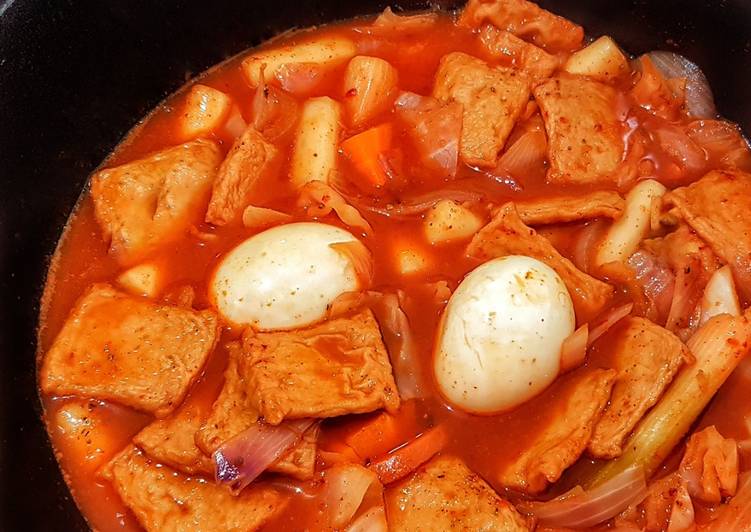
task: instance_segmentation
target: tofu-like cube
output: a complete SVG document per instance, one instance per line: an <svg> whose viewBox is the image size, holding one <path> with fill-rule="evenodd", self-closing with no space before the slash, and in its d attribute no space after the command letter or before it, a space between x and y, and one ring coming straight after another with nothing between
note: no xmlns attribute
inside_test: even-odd
<svg viewBox="0 0 751 532"><path fill-rule="evenodd" d="M183 112L180 118L180 125L181 137L186 140L206 135L218 129L224 124L228 117L233 105L231 97L221 91L202 84L195 84L189 91L186 97Z"/></svg>
<svg viewBox="0 0 751 532"><path fill-rule="evenodd" d="M389 108L396 94L398 81L398 72L391 64L381 58L365 56L356 56L349 63L344 75L344 104L351 124L355 127L362 125Z"/></svg>
<svg viewBox="0 0 751 532"><path fill-rule="evenodd" d="M483 225L483 220L471 210L452 200L441 200L427 211L424 221L424 229L427 240L433 245L471 238Z"/></svg>
<svg viewBox="0 0 751 532"><path fill-rule="evenodd" d="M155 298L159 293L163 285L163 278L162 271L156 263L152 262L147 262L132 267L120 274L117 278L117 283L126 290L132 294L151 298Z"/></svg>
<svg viewBox="0 0 751 532"><path fill-rule="evenodd" d="M524 72L510 68L500 67L491 67L481 60L461 52L455 52L442 57L436 76L432 95L442 103L459 102L463 107L460 143L460 157L466 164L484 167L494 167L497 162L498 154L503 147L516 121L526 106L530 92L530 79Z"/></svg>
<svg viewBox="0 0 751 532"><path fill-rule="evenodd" d="M215 142L199 139L188 143L165 149L142 158L119 166L102 170L91 176L91 190L96 216L105 238L110 240L110 251L122 264L131 265L186 231L191 225L199 222L204 212L214 177L222 159L222 153Z"/></svg>
<svg viewBox="0 0 751 532"><path fill-rule="evenodd" d="M320 181L328 184L332 173L336 169L337 151L340 133L341 113L341 105L336 101L327 97L319 97L307 100L303 106L293 152L290 171L292 183L298 188L312 181Z"/></svg>
<svg viewBox="0 0 751 532"><path fill-rule="evenodd" d="M341 37L324 37L319 39L294 45L284 46L256 52L243 60L241 67L244 74L250 85L254 88L260 85L262 75L266 82L272 81L279 68L284 65L297 65L307 63L315 64L321 67L334 67L343 63L356 55L357 48L354 42L349 39Z"/></svg>
<svg viewBox="0 0 751 532"><path fill-rule="evenodd" d="M583 75L604 82L610 82L620 77L629 71L629 67L627 59L613 39L608 36L602 36L586 47L572 54L562 69L572 74Z"/></svg>

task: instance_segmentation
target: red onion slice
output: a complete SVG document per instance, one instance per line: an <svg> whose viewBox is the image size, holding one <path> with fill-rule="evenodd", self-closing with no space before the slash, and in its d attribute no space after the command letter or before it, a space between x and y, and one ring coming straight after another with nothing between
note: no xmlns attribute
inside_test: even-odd
<svg viewBox="0 0 751 532"><path fill-rule="evenodd" d="M618 322L630 314L633 308L633 303L629 303L612 309L599 324L592 328L589 335L588 344L590 346L600 337L603 335Z"/></svg>
<svg viewBox="0 0 751 532"><path fill-rule="evenodd" d="M536 517L540 523L548 526L581 528L593 526L613 517L631 505L639 504L647 494L647 487L642 467L632 467L594 489L585 492L580 486L555 499L545 502L531 502L519 503L518 508Z"/></svg>
<svg viewBox="0 0 751 532"><path fill-rule="evenodd" d="M314 423L314 419L301 419L282 423L277 426L266 425L259 422L221 445L212 455L215 467L215 478L217 483L228 484L235 493L239 492L254 480L301 438L303 433Z"/></svg>
<svg viewBox="0 0 751 532"><path fill-rule="evenodd" d="M668 79L683 78L687 79L686 90L686 107L690 115L699 118L714 118L718 116L709 82L702 71L697 65L681 55L664 51L654 51L646 54L664 77Z"/></svg>

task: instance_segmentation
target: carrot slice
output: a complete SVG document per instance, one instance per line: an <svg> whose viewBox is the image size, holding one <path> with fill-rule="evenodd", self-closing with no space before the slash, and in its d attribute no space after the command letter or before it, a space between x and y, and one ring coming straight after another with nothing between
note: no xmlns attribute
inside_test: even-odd
<svg viewBox="0 0 751 532"><path fill-rule="evenodd" d="M387 180L387 176L380 159L383 153L390 149L392 141L392 126L389 122L367 130L347 139L341 143L342 153L350 159L357 170L374 186L383 186Z"/></svg>
<svg viewBox="0 0 751 532"><path fill-rule="evenodd" d="M359 457L364 460L382 456L400 445L408 438L419 432L420 428L416 425L417 421L417 401L404 401L396 416L383 411L363 423L354 424L353 430L344 438L345 443L356 452Z"/></svg>
<svg viewBox="0 0 751 532"><path fill-rule="evenodd" d="M390 453L380 460L371 464L369 468L375 472L382 484L388 484L403 478L414 471L421 465L426 462L442 449L447 442L447 434L444 426L437 426L425 432L410 442Z"/></svg>

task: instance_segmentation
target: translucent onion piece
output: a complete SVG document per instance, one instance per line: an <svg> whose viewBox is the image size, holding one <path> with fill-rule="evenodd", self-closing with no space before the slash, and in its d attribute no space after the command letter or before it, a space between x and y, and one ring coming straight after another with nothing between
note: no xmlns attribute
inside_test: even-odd
<svg viewBox="0 0 751 532"><path fill-rule="evenodd" d="M231 110L228 118L225 123L224 128L232 137L237 138L243 134L247 128L247 124L237 106L233 106Z"/></svg>
<svg viewBox="0 0 751 532"><path fill-rule="evenodd" d="M389 6L376 18L371 27L382 30L401 31L419 31L429 29L435 24L438 16L434 13L426 13L414 15L396 15Z"/></svg>
<svg viewBox="0 0 751 532"><path fill-rule="evenodd" d="M589 334L588 343L591 346L597 339L603 335L619 321L629 315L633 308L633 303L629 303L612 309L598 325L592 328Z"/></svg>
<svg viewBox="0 0 751 532"><path fill-rule="evenodd" d="M446 177L454 177L456 173L458 164L459 141L462 125L462 105L457 102L442 104L432 97L422 96L411 93L402 93L395 102L395 111L410 127L409 131L421 160L426 167L436 172L444 173Z"/></svg>
<svg viewBox="0 0 751 532"><path fill-rule="evenodd" d="M703 324L711 318L719 314L725 313L737 316L742 312L736 291L732 272L729 266L725 265L713 273L705 287L701 303L701 313L700 324Z"/></svg>
<svg viewBox="0 0 751 532"><path fill-rule="evenodd" d="M586 358L588 342L589 332L588 324L584 324L575 331L568 337L564 341L561 348L560 361L560 368L561 372L565 372L582 365Z"/></svg>
<svg viewBox="0 0 751 532"><path fill-rule="evenodd" d="M590 527L598 524L617 515L629 506L639 504L647 494L647 488L643 471L640 467L631 467L596 488L586 491L579 487L566 494L547 502L527 502L517 505L519 509L537 518L541 524L557 527Z"/></svg>
<svg viewBox="0 0 751 532"><path fill-rule="evenodd" d="M423 213L431 208L437 203L444 200L450 200L457 203L476 202L482 199L482 195L480 193L458 189L448 188L436 190L413 198L407 199L400 203L388 204L384 206L366 204L359 200L351 199L352 203L357 204L361 209L395 219L406 219Z"/></svg>
<svg viewBox="0 0 751 532"><path fill-rule="evenodd" d="M348 532L387 532L388 528L383 506L376 506L369 509L355 520L351 524L346 530Z"/></svg>
<svg viewBox="0 0 751 532"><path fill-rule="evenodd" d="M275 225L286 223L292 220L291 216L285 213L271 209L249 205L243 210L242 219L243 224L246 228L257 229L268 227Z"/></svg>
<svg viewBox="0 0 751 532"><path fill-rule="evenodd" d="M306 95L313 91L320 83L323 78L323 73L320 65L313 63L291 63L280 66L275 73L275 77L279 80L281 87L288 92L297 95Z"/></svg>
<svg viewBox="0 0 751 532"><path fill-rule="evenodd" d="M670 310L675 289L675 276L668 266L660 264L654 255L644 250L639 250L628 259L628 265L634 270L636 279L647 298L654 303L658 316L665 318Z"/></svg>
<svg viewBox="0 0 751 532"><path fill-rule="evenodd" d="M728 531L741 532L746 532L751 531L751 473L747 472L742 474L739 480L739 487L735 496L731 499L729 503L720 507L715 514L716 519L702 529L708 532L724 532Z"/></svg>
<svg viewBox="0 0 751 532"><path fill-rule="evenodd" d="M687 111L693 116L699 118L716 118L718 113L715 106L712 92L708 80L702 71L697 65L681 55L664 51L656 51L645 54L650 57L653 64L666 79L686 78L686 103Z"/></svg>
<svg viewBox="0 0 751 532"><path fill-rule="evenodd" d="M336 316L349 313L362 306L367 306L373 311L380 326L384 342L388 351L400 397L404 401L414 398L421 397L421 378L415 344L408 318L401 307L399 293L385 293L373 291L363 292L346 292L337 297L329 308L328 315L329 319Z"/></svg>
<svg viewBox="0 0 751 532"><path fill-rule="evenodd" d="M307 215L314 218L318 218L330 214L333 210L342 222L350 227L362 230L366 234L371 234L373 229L356 208L349 204L342 195L326 183L315 180L307 183L302 187L298 201L298 205L304 208Z"/></svg>
<svg viewBox="0 0 751 532"><path fill-rule="evenodd" d="M508 148L498 161L498 168L504 170L516 178L521 178L528 174L530 167L543 164L545 159L547 148L547 141L545 133L541 130L534 129L526 132Z"/></svg>
<svg viewBox="0 0 751 532"><path fill-rule="evenodd" d="M252 113L253 119L252 123L256 130L269 142L274 142L283 137L292 130L297 121L299 113L299 106L296 100L289 94L277 87L265 85L263 73L261 73L261 83L257 89L252 102Z"/></svg>
<svg viewBox="0 0 751 532"><path fill-rule="evenodd" d="M359 241L352 241L350 242L341 242L330 244L330 247L348 259L352 264L359 282L360 289L365 289L370 286L374 275L371 252Z"/></svg>
<svg viewBox="0 0 751 532"><path fill-rule="evenodd" d="M217 483L228 484L235 493L240 491L254 480L301 438L304 432L315 422L311 419L301 419L282 423L277 426L273 426L257 423L221 445L212 455L215 468L215 478Z"/></svg>
<svg viewBox="0 0 751 532"><path fill-rule="evenodd" d="M376 474L360 465L352 463L337 465L325 471L324 475L325 489L323 500L328 512L329 523L335 530L348 524L360 506L369 489L382 490L382 486L378 480Z"/></svg>

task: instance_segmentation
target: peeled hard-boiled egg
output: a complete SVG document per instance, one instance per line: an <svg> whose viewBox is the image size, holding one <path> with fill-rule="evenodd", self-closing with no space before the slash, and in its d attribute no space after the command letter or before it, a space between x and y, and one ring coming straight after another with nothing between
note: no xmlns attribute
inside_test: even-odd
<svg viewBox="0 0 751 532"><path fill-rule="evenodd" d="M538 260L524 256L507 256L484 263L468 274L450 298L442 320L434 361L434 372L440 391L448 401L460 409L474 413L491 413L511 409L543 391L559 375L561 343L575 330L575 316L571 298L562 280L554 270Z"/></svg>
<svg viewBox="0 0 751 532"><path fill-rule="evenodd" d="M347 255L331 247L332 244L353 242L362 245L352 234L340 228L322 223L306 222L278 226L250 237L232 250L222 259L212 279L209 290L211 300L221 315L228 321L237 325L251 325L260 330L276 330L296 328L314 323L324 318L329 305L342 293L362 289L355 266Z"/></svg>

